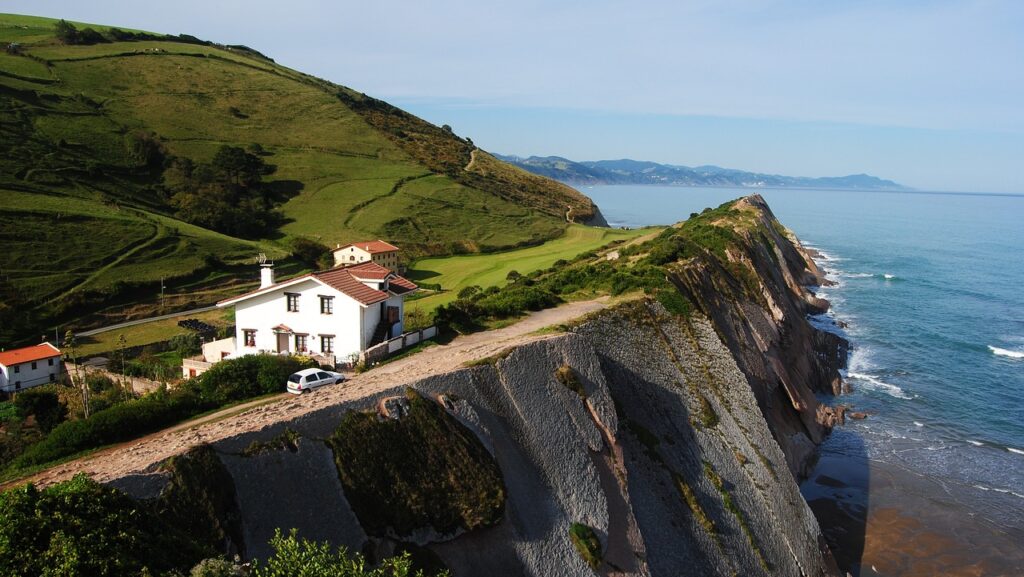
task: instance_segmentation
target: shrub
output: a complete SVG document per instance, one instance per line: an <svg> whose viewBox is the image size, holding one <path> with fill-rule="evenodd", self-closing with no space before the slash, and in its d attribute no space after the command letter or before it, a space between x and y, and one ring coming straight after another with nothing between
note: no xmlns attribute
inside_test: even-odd
<svg viewBox="0 0 1024 577"><path fill-rule="evenodd" d="M199 354L202 349L202 344L198 333L184 333L173 336L168 342L170 349L176 351L181 357L186 358Z"/></svg>
<svg viewBox="0 0 1024 577"><path fill-rule="evenodd" d="M473 285L462 288L457 294L457 298L460 300L468 300L481 291L481 287L476 285Z"/></svg>
<svg viewBox="0 0 1024 577"><path fill-rule="evenodd" d="M190 577L245 577L246 573L242 567L224 559L216 558L209 558L203 560L190 570Z"/></svg>
<svg viewBox="0 0 1024 577"><path fill-rule="evenodd" d="M476 302L483 314L493 318L506 318L519 315L527 311L533 311L540 310L554 306L562 301L559 297L547 290L536 286L513 286L501 292L484 297Z"/></svg>
<svg viewBox="0 0 1024 577"><path fill-rule="evenodd" d="M22 417L34 416L37 424L42 432L48 433L65 420L68 412L66 406L60 402L58 395L55 390L38 388L23 391L17 394L13 403Z"/></svg>
<svg viewBox="0 0 1024 577"><path fill-rule="evenodd" d="M601 565L602 559L602 550L600 542L592 528L586 525L579 523L573 523L570 527L569 532L569 536L572 543L581 557L591 568L595 570Z"/></svg>
<svg viewBox="0 0 1024 577"><path fill-rule="evenodd" d="M574 369L567 365L561 365L555 372L555 376L557 381L578 395L582 399L586 399L586 392Z"/></svg>
<svg viewBox="0 0 1024 577"><path fill-rule="evenodd" d="M33 577L56 575L79 577L95 575L139 575L146 569L161 573L190 566L204 555L187 534L166 523L145 505L114 489L99 484L80 474L72 480L57 484L40 491L31 484L0 494L0 543L5 544L0 554L0 574Z"/></svg>
<svg viewBox="0 0 1024 577"><path fill-rule="evenodd" d="M234 359L229 359L219 362L194 380L190 386L194 387L203 402L215 406L231 402L282 391L289 375L299 370L318 366L312 360L268 355L247 355Z"/></svg>
<svg viewBox="0 0 1024 577"><path fill-rule="evenodd" d="M322 264L326 264L333 265L333 255L331 249L325 245L321 243L311 239L303 237L297 237L292 242L292 254L305 265L315 269L320 268Z"/></svg>
<svg viewBox="0 0 1024 577"><path fill-rule="evenodd" d="M94 413L87 419L65 422L54 428L46 438L26 450L14 463L19 467L25 467L44 463L75 454L82 451L131 439L169 426L198 413L216 406L202 401L185 390L172 395L151 394L137 400L128 401Z"/></svg>
<svg viewBox="0 0 1024 577"><path fill-rule="evenodd" d="M359 553L350 555L345 548L333 550L329 543L312 541L298 538L295 528L285 537L278 528L270 542L275 554L264 561L255 561L253 566L251 577L424 577L424 571L413 572L413 563L408 553L386 559L375 569L366 568L366 562ZM446 576L448 572L441 572L438 577Z"/></svg>

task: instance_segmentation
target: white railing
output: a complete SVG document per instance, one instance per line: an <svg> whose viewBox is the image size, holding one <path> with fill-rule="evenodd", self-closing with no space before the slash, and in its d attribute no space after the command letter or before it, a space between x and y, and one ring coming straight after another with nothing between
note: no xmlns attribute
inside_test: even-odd
<svg viewBox="0 0 1024 577"><path fill-rule="evenodd" d="M437 329L435 325L421 330L409 332L394 338L388 340L367 349L360 355L360 359L366 366L380 361L397 352L426 340L433 338L437 335Z"/></svg>

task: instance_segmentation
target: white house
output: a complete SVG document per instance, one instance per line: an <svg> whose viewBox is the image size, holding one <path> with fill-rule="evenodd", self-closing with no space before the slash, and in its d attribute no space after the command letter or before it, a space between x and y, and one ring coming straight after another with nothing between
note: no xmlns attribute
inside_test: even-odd
<svg viewBox="0 0 1024 577"><path fill-rule="evenodd" d="M402 334L404 318L404 297L418 288L415 284L373 261L311 273L278 283L274 282L272 265L262 265L260 289L219 302L218 307L235 306L235 355L258 353L303 353L341 359L360 353L377 342Z"/></svg>
<svg viewBox="0 0 1024 577"><path fill-rule="evenodd" d="M335 266L345 266L368 262L373 262L385 267L394 272L398 272L398 256L399 248L381 240L354 243L337 247L333 252Z"/></svg>
<svg viewBox="0 0 1024 577"><path fill-rule="evenodd" d="M35 346L0 352L0 390L7 392L12 392L57 381L61 374L61 351L47 341Z"/></svg>

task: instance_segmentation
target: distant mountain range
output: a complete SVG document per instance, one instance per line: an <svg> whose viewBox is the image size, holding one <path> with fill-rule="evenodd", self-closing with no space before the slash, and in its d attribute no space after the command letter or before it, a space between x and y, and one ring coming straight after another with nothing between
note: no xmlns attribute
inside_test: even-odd
<svg viewBox="0 0 1024 577"><path fill-rule="evenodd" d="M708 165L692 167L626 159L577 162L556 156L540 157L535 156L527 157L496 155L501 159L531 172L563 182L576 185L629 184L693 186L778 187L831 188L873 190L910 190L906 186L870 175L860 174L836 177L798 177L756 173Z"/></svg>

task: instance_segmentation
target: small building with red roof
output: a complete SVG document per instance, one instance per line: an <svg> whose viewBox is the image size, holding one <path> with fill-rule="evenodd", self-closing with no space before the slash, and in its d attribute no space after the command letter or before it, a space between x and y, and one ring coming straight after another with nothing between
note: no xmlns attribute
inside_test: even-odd
<svg viewBox="0 0 1024 577"><path fill-rule="evenodd" d="M373 262L387 268L393 272L398 272L399 263L398 258L399 248L382 240L373 240L353 243L345 245L339 245L333 252L335 266L349 266L365 262Z"/></svg>
<svg viewBox="0 0 1024 577"><path fill-rule="evenodd" d="M13 392L57 381L61 374L61 351L56 347L48 342L34 346L4 351L0 351L0 390L7 392Z"/></svg>
<svg viewBox="0 0 1024 577"><path fill-rule="evenodd" d="M262 264L261 285L259 289L218 302L217 307L234 307L236 330L234 355L261 353L303 353L341 360L361 353L374 344L402 334L404 329L404 298L418 288L415 284L376 262L368 261L310 273L281 282L274 282L272 265Z"/></svg>

